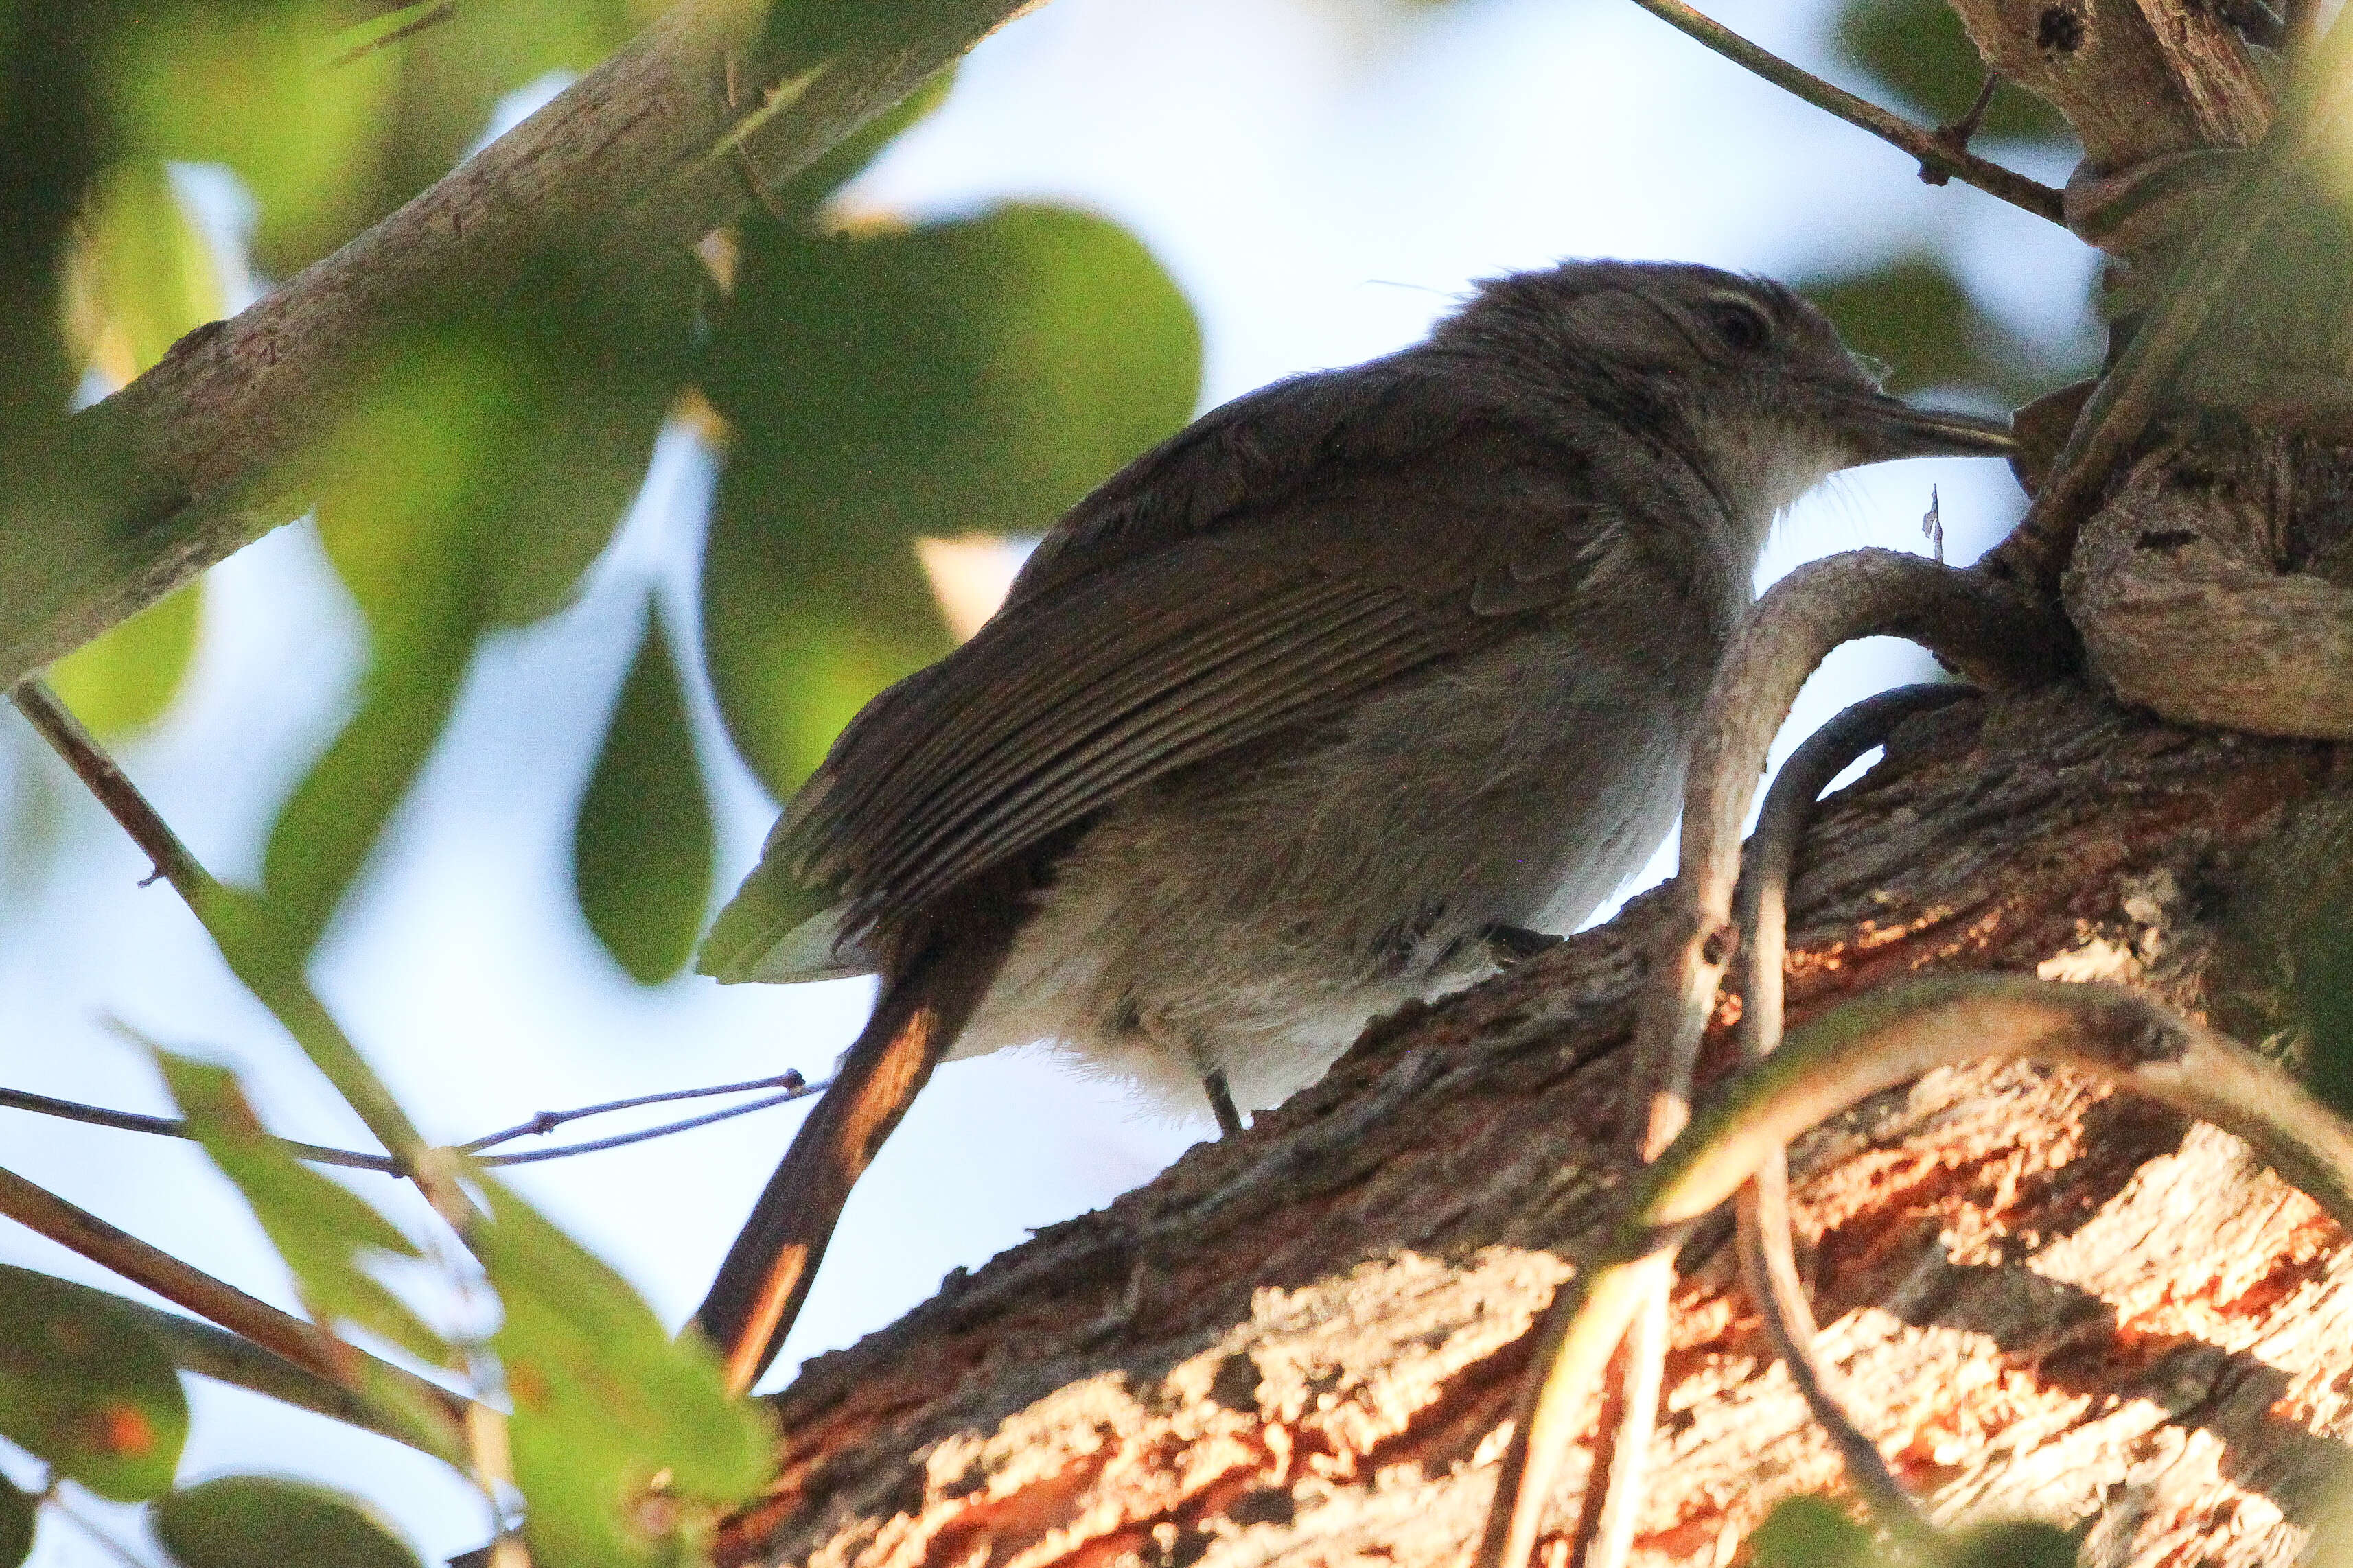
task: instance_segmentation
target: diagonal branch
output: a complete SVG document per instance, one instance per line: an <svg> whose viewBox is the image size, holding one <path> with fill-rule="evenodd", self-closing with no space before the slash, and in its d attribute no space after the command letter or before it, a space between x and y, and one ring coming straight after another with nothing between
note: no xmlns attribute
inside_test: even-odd
<svg viewBox="0 0 2353 1568"><path fill-rule="evenodd" d="M226 889L198 863L99 742L39 679L29 679L10 689L9 700L100 801L187 904L240 982L269 1009L446 1222L464 1238L480 1215L459 1180L457 1156L429 1144L310 985L298 963L289 963L260 900Z"/></svg>
<svg viewBox="0 0 2353 1568"><path fill-rule="evenodd" d="M1955 178L2054 224L2063 224L2062 193L1967 151L1963 140L1923 127L1806 71L1746 38L1681 0L1635 0L1636 4L1715 51L1797 97L1883 139L1918 160L1924 180L1933 174Z"/></svg>
<svg viewBox="0 0 2353 1568"><path fill-rule="evenodd" d="M9 1171L0 1168L0 1214L239 1337L271 1359L263 1363L237 1354L215 1339L166 1334L166 1349L181 1365L348 1420L343 1398L323 1394L308 1379L319 1379L340 1389L350 1386L354 1365L406 1394L406 1408L448 1418L448 1430L430 1432L393 1431L380 1417L360 1423L444 1458L461 1449L457 1429L470 1401L420 1376L332 1339L327 1332L164 1252Z"/></svg>
<svg viewBox="0 0 2353 1568"><path fill-rule="evenodd" d="M321 260L235 318L191 332L155 367L73 423L90 451L115 454L130 468L81 548L62 538L7 554L0 584L0 684L12 685L306 509L309 499L290 471L321 406L413 312L439 299L495 299L548 254L589 252L621 272L663 263L745 207L757 182L778 185L1023 8L1028 0L877 0L856 6L776 7L776 26L764 0L681 0L642 35L512 131L333 255ZM731 78L757 89L733 99Z"/></svg>

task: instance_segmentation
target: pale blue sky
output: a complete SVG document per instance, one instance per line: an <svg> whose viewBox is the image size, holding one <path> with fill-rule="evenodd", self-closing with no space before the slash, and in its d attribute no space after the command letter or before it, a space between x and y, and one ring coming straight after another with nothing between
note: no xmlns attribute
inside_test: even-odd
<svg viewBox="0 0 2353 1568"><path fill-rule="evenodd" d="M1203 316L1208 402L1303 369L1351 362L1409 342L1472 278L1576 255L1677 257L1794 277L1851 269L1912 247L1932 246L2023 333L2073 331L2090 270L2073 240L1969 189L1922 185L1903 156L1743 75L1620 0L1467 0L1435 11L1359 0L1054 0L981 47L944 110L895 147L851 194L858 205L922 217L1013 196L1068 200L1128 223L1169 266ZM865 984L723 989L696 979L641 992L610 967L571 910L565 876L571 814L648 580L681 625L692 615L683 567L710 474L690 442L670 440L626 531L575 609L486 648L453 729L322 956L321 988L429 1132L458 1139L544 1109L684 1084L825 1068L862 1016ZM0 871L0 1083L143 1110L162 1109L159 1088L102 1018L249 1067L276 1127L295 1136L360 1141L349 1118L237 987L167 889L134 888L145 867L9 719L5 793L12 814L56 824L63 847L39 869ZM1210 1126L1155 1121L1036 1052L945 1068L860 1188L781 1364L858 1337L930 1294L942 1276L1144 1181ZM188 696L123 760L199 854L224 876L252 876L274 805L343 712L356 672L358 627L306 529L284 529L213 573L210 627ZM798 1115L777 1110L662 1143L531 1170L518 1184L638 1282L670 1322L687 1313ZM8 1163L135 1232L275 1300L291 1301L250 1220L192 1151L153 1140L7 1115ZM389 1445L198 1383L190 1479L236 1467L310 1475L375 1498L432 1559L483 1539L473 1504L438 1467ZM2016 490L1994 464L1901 464L1851 478L1803 505L1778 537L1767 574L1837 547L1923 548L1917 522L1937 484L1952 555L1973 557L2016 515ZM724 882L749 865L774 806L726 752L705 707L702 740L717 787ZM1926 667L1916 652L1870 644L1841 655L1801 705L1799 725ZM1832 71L1820 5L1740 0L1723 17L1815 68ZM94 1279L79 1259L7 1228L0 1257ZM50 1529L35 1558L45 1568L114 1562L69 1531Z"/></svg>

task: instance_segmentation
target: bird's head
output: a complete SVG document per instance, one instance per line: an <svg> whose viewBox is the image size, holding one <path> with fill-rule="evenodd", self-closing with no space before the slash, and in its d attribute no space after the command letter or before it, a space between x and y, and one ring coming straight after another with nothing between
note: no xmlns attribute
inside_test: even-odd
<svg viewBox="0 0 2353 1568"><path fill-rule="evenodd" d="M1691 264L1577 261L1489 280L1432 335L1432 346L1493 363L1524 393L1561 398L1690 451L1717 484L1774 512L1836 469L1893 458L1937 455L2004 455L2013 445L2007 422L1958 412L1916 408L1882 391L1877 377L1845 347L1821 310L1778 282Z"/></svg>

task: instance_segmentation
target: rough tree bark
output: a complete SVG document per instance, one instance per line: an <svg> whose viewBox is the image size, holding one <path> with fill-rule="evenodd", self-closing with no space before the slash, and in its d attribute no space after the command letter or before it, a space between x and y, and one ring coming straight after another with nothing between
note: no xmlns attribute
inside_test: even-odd
<svg viewBox="0 0 2353 1568"><path fill-rule="evenodd" d="M1651 897L1600 930L1435 1008L1377 1024L1324 1081L1237 1138L1196 1149L1151 1186L1015 1249L859 1347L813 1362L778 1401L786 1442L775 1489L729 1531L725 1561L866 1565L1461 1561L1475 1538L1535 1319L1611 1202L1611 1136L1643 953L1664 907ZM2087 1563L2288 1563L2353 1459L2353 1254L2336 1229L2224 1136L2052 1072L2010 1067L1943 1072L1859 1109L1794 1151L1797 1205L1826 1339L1864 1426L1941 1520L2033 1515L2084 1525ZM2281 953L2345 894L2353 840L2353 753L2338 746L2167 728L2068 686L1915 720L1866 779L1825 805L1793 893L1789 997L1795 1018L1902 973L1977 968L2121 981L2291 1054L2301 1045ZM1720 1226L1686 1247L1662 1435L1638 1553L1645 1561L1723 1563L1778 1497L1837 1484L1836 1460L1757 1335Z"/></svg>

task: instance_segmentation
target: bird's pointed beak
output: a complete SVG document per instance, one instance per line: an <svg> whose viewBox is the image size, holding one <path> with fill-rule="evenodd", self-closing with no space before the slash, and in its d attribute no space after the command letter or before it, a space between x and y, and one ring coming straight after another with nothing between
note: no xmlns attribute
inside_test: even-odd
<svg viewBox="0 0 2353 1568"><path fill-rule="evenodd" d="M1918 408L1889 395L1841 393L1833 396L1833 416L1850 440L1853 454L1850 466L1926 456L2009 456L2016 447L2009 420L1956 411Z"/></svg>

